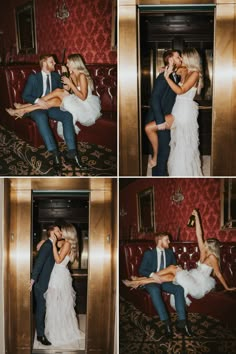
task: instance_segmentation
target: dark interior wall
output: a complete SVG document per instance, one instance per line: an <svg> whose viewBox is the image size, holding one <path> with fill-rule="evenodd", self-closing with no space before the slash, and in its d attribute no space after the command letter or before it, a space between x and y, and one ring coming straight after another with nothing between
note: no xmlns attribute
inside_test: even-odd
<svg viewBox="0 0 236 354"><path fill-rule="evenodd" d="M38 55L44 53L55 53L60 61L62 57L63 48L66 48L66 55L73 53L81 53L87 63L116 63L116 51L111 51L112 13L112 0L66 0L66 4L70 14L69 18L63 22L55 17L58 0L35 0L36 34L38 53L37 55L17 55L16 50L16 38L14 10L16 7L27 3L27 0L9 0L4 2L4 11L2 10L0 14L0 32L3 31L3 35L0 35L0 50L5 52L0 54L4 57L7 53L11 55L13 61L21 61L34 62L38 60Z"/></svg>
<svg viewBox="0 0 236 354"><path fill-rule="evenodd" d="M146 234L138 232L137 205L137 193L153 186L154 188L154 212L156 228L156 232L163 231L169 231L175 240L179 229L179 240L190 241L196 240L195 233L195 229L187 227L187 222L191 213L194 208L199 208L201 215L205 238L216 237L220 240L225 242L236 241L236 230L234 229L225 231L220 229L220 187L221 179L203 178L170 178L166 179L162 178L157 179L145 178L134 181L121 189L120 194L120 211L122 208L126 215L120 216L120 239L126 239L130 237L130 232L134 238L150 238L151 234ZM178 204L173 202L171 198L174 192L179 188L184 196L184 200Z"/></svg>

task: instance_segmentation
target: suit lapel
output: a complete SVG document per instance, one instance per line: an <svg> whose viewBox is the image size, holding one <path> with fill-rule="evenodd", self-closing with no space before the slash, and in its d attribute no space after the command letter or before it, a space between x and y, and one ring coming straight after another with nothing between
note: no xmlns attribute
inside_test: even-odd
<svg viewBox="0 0 236 354"><path fill-rule="evenodd" d="M156 273L157 267L157 251L155 247L153 254L153 268Z"/></svg>
<svg viewBox="0 0 236 354"><path fill-rule="evenodd" d="M38 73L37 79L37 83L39 92L39 96L40 98L43 94L43 79L42 72Z"/></svg>

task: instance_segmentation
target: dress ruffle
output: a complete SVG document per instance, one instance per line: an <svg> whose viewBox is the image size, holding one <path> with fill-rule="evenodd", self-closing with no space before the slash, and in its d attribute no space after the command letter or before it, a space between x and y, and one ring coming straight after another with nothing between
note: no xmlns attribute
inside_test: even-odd
<svg viewBox="0 0 236 354"><path fill-rule="evenodd" d="M78 323L74 307L75 303L76 294L72 286L72 279L67 266L70 257L66 256L62 263L58 264L55 263L50 279L48 289L44 295L46 300L45 334L48 339L54 346L63 345L76 342L84 337L84 334L79 330Z"/></svg>
<svg viewBox="0 0 236 354"><path fill-rule="evenodd" d="M197 119L198 115L198 104L192 100L196 93L196 88L194 87L182 95L178 95L174 106L172 112L175 119L171 129L170 153L168 163L168 170L169 176L202 176L199 148L198 125Z"/></svg>

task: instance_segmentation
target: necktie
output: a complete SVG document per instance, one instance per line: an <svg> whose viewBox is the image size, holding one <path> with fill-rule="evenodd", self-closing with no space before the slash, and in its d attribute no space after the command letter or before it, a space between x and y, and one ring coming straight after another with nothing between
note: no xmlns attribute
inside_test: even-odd
<svg viewBox="0 0 236 354"><path fill-rule="evenodd" d="M175 72L171 75L173 75L174 82L177 83L178 79L177 78L177 74Z"/></svg>
<svg viewBox="0 0 236 354"><path fill-rule="evenodd" d="M159 270L165 269L164 268L164 256L163 252L165 251L161 251L160 266Z"/></svg>
<svg viewBox="0 0 236 354"><path fill-rule="evenodd" d="M47 75L46 84L46 90L45 95L49 94L50 92L50 86L49 75Z"/></svg>

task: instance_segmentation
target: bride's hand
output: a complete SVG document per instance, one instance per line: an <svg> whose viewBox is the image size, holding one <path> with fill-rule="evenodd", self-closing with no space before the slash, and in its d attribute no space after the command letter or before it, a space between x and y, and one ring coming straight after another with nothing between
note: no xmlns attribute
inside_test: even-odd
<svg viewBox="0 0 236 354"><path fill-rule="evenodd" d="M232 287L232 288L225 289L225 291L236 291L236 287Z"/></svg>
<svg viewBox="0 0 236 354"><path fill-rule="evenodd" d="M57 241L57 239L56 235L52 235L51 238L53 242L53 245L56 245Z"/></svg>
<svg viewBox="0 0 236 354"><path fill-rule="evenodd" d="M192 213L192 215L195 215L193 216L198 217L198 212L195 208Z"/></svg>
<svg viewBox="0 0 236 354"><path fill-rule="evenodd" d="M164 76L166 79L169 78L170 75L173 71L173 67L171 64L170 66L166 66L165 69Z"/></svg>
<svg viewBox="0 0 236 354"><path fill-rule="evenodd" d="M71 87L71 80L68 78L64 76L61 78L61 82L62 81L64 85L69 85L67 86Z"/></svg>

